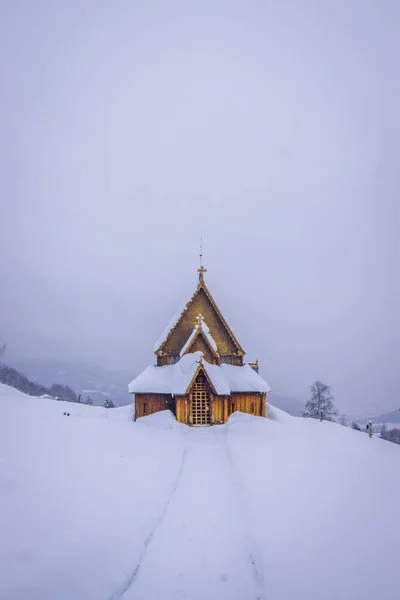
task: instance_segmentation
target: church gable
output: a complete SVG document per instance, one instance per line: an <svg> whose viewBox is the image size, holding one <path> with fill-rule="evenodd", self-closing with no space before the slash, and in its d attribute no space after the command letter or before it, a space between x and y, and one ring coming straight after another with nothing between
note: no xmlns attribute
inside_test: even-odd
<svg viewBox="0 0 400 600"><path fill-rule="evenodd" d="M218 364L219 360L218 355L210 346L201 330L199 331L190 344L187 349L187 352L193 353L199 351L203 353L203 356L206 361L211 364Z"/></svg>
<svg viewBox="0 0 400 600"><path fill-rule="evenodd" d="M187 390L186 389L186 394L192 393L198 384L201 383L203 388L209 392L216 394L216 391L210 378L207 373L202 364L200 364L195 373L191 381Z"/></svg>
<svg viewBox="0 0 400 600"><path fill-rule="evenodd" d="M169 361L160 357L165 357L178 356L189 338L196 323L196 319L200 313L208 326L212 336L217 345L217 351L220 357L232 356L232 364L242 364L242 359L244 352L237 340L224 319L211 295L202 279L201 278L194 294L177 320L156 352L159 358L158 364L167 364Z"/></svg>

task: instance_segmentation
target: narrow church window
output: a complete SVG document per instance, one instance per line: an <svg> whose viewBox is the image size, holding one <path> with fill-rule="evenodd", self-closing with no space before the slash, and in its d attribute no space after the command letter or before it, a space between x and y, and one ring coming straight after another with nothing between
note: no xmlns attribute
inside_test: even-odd
<svg viewBox="0 0 400 600"><path fill-rule="evenodd" d="M254 414L255 410L255 404L253 403L251 403L251 413Z"/></svg>
<svg viewBox="0 0 400 600"><path fill-rule="evenodd" d="M146 403L143 403L143 413L145 416L146 412Z"/></svg>
<svg viewBox="0 0 400 600"><path fill-rule="evenodd" d="M232 408L231 412L233 413L235 410L235 405L236 404L232 403Z"/></svg>

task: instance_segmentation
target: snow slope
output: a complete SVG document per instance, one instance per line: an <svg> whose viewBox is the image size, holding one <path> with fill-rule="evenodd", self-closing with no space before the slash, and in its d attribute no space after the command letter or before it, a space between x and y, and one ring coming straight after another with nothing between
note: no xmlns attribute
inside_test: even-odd
<svg viewBox="0 0 400 600"><path fill-rule="evenodd" d="M400 483L399 479L400 447L335 424L294 418L278 409L269 406L269 420L235 413L227 425L211 428L190 428L177 424L170 412L164 412L132 422L132 407L111 410L32 398L0 385L0 600L145 600L288 600L397 599L399 595L397 570L398 558ZM66 409L71 417L62 416Z"/></svg>

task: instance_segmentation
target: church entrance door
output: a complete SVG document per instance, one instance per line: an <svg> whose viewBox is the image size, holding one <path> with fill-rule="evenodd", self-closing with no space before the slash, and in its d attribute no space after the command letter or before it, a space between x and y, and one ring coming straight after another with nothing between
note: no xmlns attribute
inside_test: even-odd
<svg viewBox="0 0 400 600"><path fill-rule="evenodd" d="M210 425L210 395L207 382L203 374L200 372L193 385L191 395L191 406L192 424L195 426L205 426Z"/></svg>

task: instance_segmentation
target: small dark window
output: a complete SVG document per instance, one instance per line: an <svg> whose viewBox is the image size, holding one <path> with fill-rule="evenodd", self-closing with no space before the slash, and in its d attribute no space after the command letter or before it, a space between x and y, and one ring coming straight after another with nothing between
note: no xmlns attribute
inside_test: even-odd
<svg viewBox="0 0 400 600"><path fill-rule="evenodd" d="M143 414L146 414L146 403L143 403Z"/></svg>
<svg viewBox="0 0 400 600"><path fill-rule="evenodd" d="M224 364L222 363L228 364L232 364L232 357L230 356L221 356L220 359L220 364Z"/></svg>
<svg viewBox="0 0 400 600"><path fill-rule="evenodd" d="M232 408L231 412L233 413L235 410L235 405L236 404L232 403Z"/></svg>
<svg viewBox="0 0 400 600"><path fill-rule="evenodd" d="M173 355L169 357L169 362L171 365L176 364L179 360L179 356L175 355Z"/></svg>
<svg viewBox="0 0 400 600"><path fill-rule="evenodd" d="M254 414L255 410L255 404L253 403L251 403L251 413Z"/></svg>

